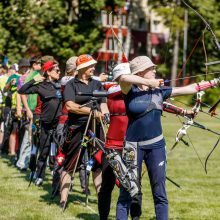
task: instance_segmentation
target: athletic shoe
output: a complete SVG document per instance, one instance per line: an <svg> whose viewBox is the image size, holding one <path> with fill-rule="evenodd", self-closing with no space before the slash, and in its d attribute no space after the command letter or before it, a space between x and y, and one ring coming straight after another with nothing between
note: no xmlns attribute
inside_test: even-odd
<svg viewBox="0 0 220 220"><path fill-rule="evenodd" d="M37 178L35 182L36 187L37 186L41 186L43 182L43 179L41 178Z"/></svg>

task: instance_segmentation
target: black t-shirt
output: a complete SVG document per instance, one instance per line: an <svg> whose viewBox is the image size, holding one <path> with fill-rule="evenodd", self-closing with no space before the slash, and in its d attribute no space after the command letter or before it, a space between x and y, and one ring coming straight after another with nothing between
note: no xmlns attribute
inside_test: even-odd
<svg viewBox="0 0 220 220"><path fill-rule="evenodd" d="M81 96L77 94L78 92L91 93L95 90L103 91L104 90L100 81L94 80L90 78L89 81L88 85L81 81L76 77L75 78L71 80L66 84L64 92L64 101L72 101L80 105L81 105L85 104L92 100L92 97L90 96ZM84 121L88 119L88 115L77 114L69 112L69 120L74 123L75 122L80 121ZM106 98L98 98L98 110L100 110L100 104L102 103L106 103ZM92 104L88 104L90 105L86 105L86 107L92 107Z"/></svg>
<svg viewBox="0 0 220 220"><path fill-rule="evenodd" d="M36 81L32 80L23 85L18 92L21 94L35 94L35 93L39 95L42 102L42 107L41 120L45 123L50 123L53 121L57 120L58 116L62 115L61 114L62 106L60 102L62 97L61 94L60 87L58 86L54 83L46 81L43 82L38 84L34 84L35 82Z"/></svg>

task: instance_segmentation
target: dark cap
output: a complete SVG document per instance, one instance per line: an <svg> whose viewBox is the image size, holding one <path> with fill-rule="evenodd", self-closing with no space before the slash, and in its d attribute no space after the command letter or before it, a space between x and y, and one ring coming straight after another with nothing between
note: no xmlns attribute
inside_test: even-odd
<svg viewBox="0 0 220 220"><path fill-rule="evenodd" d="M40 62L41 64L41 56L33 56L32 58L31 56L30 63L31 67L34 63L36 63Z"/></svg>
<svg viewBox="0 0 220 220"><path fill-rule="evenodd" d="M24 67L30 67L30 63L29 59L23 58L21 58L18 63L19 68Z"/></svg>

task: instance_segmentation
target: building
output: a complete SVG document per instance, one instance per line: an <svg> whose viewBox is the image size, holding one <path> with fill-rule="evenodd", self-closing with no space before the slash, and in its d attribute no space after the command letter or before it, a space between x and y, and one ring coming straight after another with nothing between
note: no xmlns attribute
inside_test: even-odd
<svg viewBox="0 0 220 220"><path fill-rule="evenodd" d="M122 60L123 54L130 60L135 57L139 55L148 55L156 63L162 62L161 58L158 51L162 48L168 39L169 33L169 29L164 26L160 17L148 7L147 8L148 2L147 0L133 0L131 5L129 0L126 0L124 8L113 8L115 9L108 8L105 10L101 11L101 23L105 32L105 39L103 43L102 47L99 51L97 56L97 60L99 60L99 69L102 71L107 71L111 70L114 65Z"/></svg>

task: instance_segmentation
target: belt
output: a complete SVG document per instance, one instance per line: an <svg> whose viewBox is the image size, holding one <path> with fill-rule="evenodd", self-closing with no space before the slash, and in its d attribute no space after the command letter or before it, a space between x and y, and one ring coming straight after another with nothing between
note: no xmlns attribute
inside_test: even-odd
<svg viewBox="0 0 220 220"><path fill-rule="evenodd" d="M106 144L111 145L123 146L123 144L124 140L118 140L106 139Z"/></svg>
<svg viewBox="0 0 220 220"><path fill-rule="evenodd" d="M123 113L110 113L110 116L126 116L127 115L126 112L121 112Z"/></svg>
<svg viewBox="0 0 220 220"><path fill-rule="evenodd" d="M155 143L163 139L163 134L160 135L156 137L145 141L140 141L138 142L125 141L133 144L135 144L137 143L138 145L139 146L150 145Z"/></svg>

